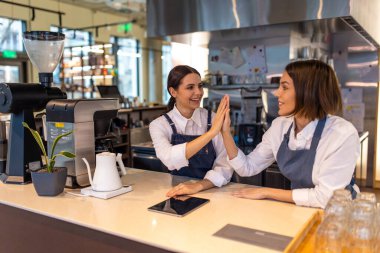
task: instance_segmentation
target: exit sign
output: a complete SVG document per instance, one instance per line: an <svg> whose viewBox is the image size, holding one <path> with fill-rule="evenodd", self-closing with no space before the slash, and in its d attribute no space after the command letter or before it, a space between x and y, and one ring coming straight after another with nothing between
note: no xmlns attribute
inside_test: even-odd
<svg viewBox="0 0 380 253"><path fill-rule="evenodd" d="M132 23L124 23L126 24L118 25L118 32L124 32L126 33L131 31L132 29Z"/></svg>
<svg viewBox="0 0 380 253"><path fill-rule="evenodd" d="M13 59L17 58L17 54L16 51L6 50L5 49L2 53L2 57L4 58L8 58Z"/></svg>

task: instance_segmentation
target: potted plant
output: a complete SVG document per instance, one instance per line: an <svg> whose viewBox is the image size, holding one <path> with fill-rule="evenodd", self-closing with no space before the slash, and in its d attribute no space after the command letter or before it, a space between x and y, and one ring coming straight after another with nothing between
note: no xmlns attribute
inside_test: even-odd
<svg viewBox="0 0 380 253"><path fill-rule="evenodd" d="M37 131L30 128L27 123L23 122L23 126L29 130L36 141L41 150L43 157L44 162L44 166L40 169L36 171L31 171L32 180L34 187L36 191L39 196L55 196L63 192L66 181L67 173L67 167L55 167L55 159L59 156L70 158L74 158L76 156L70 152L65 151L61 151L55 154L55 150L56 146L60 139L73 133L72 131L58 136L55 139L51 148L50 157L47 155L42 139L40 135Z"/></svg>

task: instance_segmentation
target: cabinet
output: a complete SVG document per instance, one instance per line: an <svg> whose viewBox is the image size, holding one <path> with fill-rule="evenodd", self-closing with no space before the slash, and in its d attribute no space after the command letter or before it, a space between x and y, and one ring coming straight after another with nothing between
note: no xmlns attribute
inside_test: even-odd
<svg viewBox="0 0 380 253"><path fill-rule="evenodd" d="M95 86L98 85L111 85L115 84L116 70L116 62L114 52L115 52L113 44L98 44L100 45L73 47L64 48L63 58L61 66L60 79L68 94L72 98L92 98L97 97Z"/></svg>

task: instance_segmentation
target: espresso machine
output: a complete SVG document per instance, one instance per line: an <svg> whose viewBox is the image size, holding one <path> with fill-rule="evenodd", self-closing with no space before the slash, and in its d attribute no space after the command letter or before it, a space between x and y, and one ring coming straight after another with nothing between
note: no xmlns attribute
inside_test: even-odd
<svg viewBox="0 0 380 253"><path fill-rule="evenodd" d="M65 150L77 155L74 159L70 159L63 157L57 157L55 166L62 167L67 167L68 171L67 174L66 187L73 188L88 186L89 180L86 165L81 158L87 158L93 173L95 168L95 157L96 149L95 145L96 141L105 138L110 128L113 118L116 118L119 107L119 103L118 99L106 98L101 99L92 99L52 100L47 104L46 109L47 142L49 152L55 138L62 134L72 131L73 134L63 137L57 145L55 150L58 152Z"/></svg>
<svg viewBox="0 0 380 253"><path fill-rule="evenodd" d="M38 70L40 83L0 83L0 113L11 113L10 127L8 139L6 172L1 174L0 178L4 182L8 183L23 184L31 181L31 176L30 171L41 168L41 156L40 149L29 131L23 127L22 122L26 122L31 128L35 129L35 124L33 112L43 110L48 101L55 99L62 99L66 98L66 94L56 87L50 87L53 80L52 74L58 63L62 55L64 43L65 35L60 33L40 31L32 31L23 33L23 39L24 45L30 60Z"/></svg>

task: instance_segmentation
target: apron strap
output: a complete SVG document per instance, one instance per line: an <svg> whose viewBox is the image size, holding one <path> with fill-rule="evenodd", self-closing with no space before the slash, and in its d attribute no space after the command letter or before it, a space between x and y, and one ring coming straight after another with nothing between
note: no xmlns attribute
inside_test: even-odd
<svg viewBox="0 0 380 253"><path fill-rule="evenodd" d="M167 114L167 113L163 114L164 118L165 117L169 124L172 129L173 133L173 134L177 134L177 131L174 123L171 119Z"/></svg>
<svg viewBox="0 0 380 253"><path fill-rule="evenodd" d="M290 131L291 131L293 124L293 122L292 122L286 133L284 135L284 139L288 145L289 141Z"/></svg>
<svg viewBox="0 0 380 253"><path fill-rule="evenodd" d="M353 186L355 185L355 180L354 176L353 176L349 184L350 185L348 185L344 188L349 191L350 191L352 198L353 199L355 199L357 195L357 193Z"/></svg>
<svg viewBox="0 0 380 253"><path fill-rule="evenodd" d="M211 110L208 110L208 114L207 125L207 131L209 131L211 127Z"/></svg>
<svg viewBox="0 0 380 253"><path fill-rule="evenodd" d="M311 145L310 146L310 150L314 149L315 150L316 150L324 128L326 121L326 117L322 118L324 119L319 120L313 136Z"/></svg>

